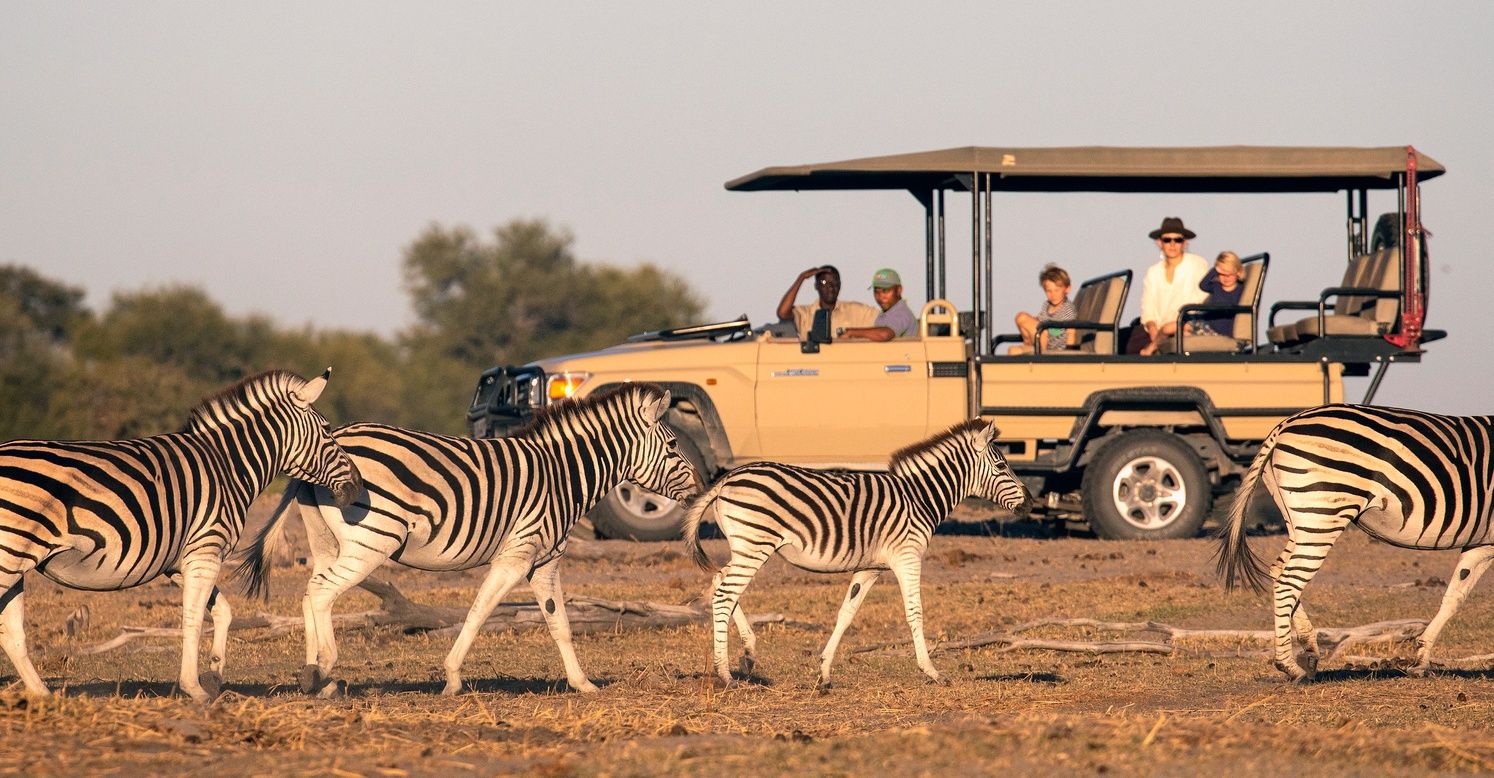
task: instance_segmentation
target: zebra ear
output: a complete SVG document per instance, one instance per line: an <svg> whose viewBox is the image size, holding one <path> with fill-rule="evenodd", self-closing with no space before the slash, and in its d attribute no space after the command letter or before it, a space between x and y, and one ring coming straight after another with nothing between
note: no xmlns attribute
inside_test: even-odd
<svg viewBox="0 0 1494 778"><path fill-rule="evenodd" d="M303 406L309 406L315 402L324 390L331 373L330 367L320 376L307 382L301 388L292 392L294 399Z"/></svg>
<svg viewBox="0 0 1494 778"><path fill-rule="evenodd" d="M671 400L670 393L666 390L663 395L659 400L644 407L642 413L643 417L647 423L654 424L658 423L669 409Z"/></svg>
<svg viewBox="0 0 1494 778"><path fill-rule="evenodd" d="M982 428L974 432L973 443L974 449L978 452L984 452L989 446L998 433L993 423L985 422Z"/></svg>

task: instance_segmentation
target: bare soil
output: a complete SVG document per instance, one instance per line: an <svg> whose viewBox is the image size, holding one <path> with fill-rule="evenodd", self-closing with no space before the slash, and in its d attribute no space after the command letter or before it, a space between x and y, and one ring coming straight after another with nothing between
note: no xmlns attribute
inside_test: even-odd
<svg viewBox="0 0 1494 778"><path fill-rule="evenodd" d="M743 602L750 613L781 613L785 620L760 627L756 675L723 689L711 681L707 625L648 630L613 630L577 635L577 652L601 693L584 696L568 691L557 652L543 627L482 635L464 667L472 692L439 697L450 635L383 628L343 629L338 674L350 683L349 697L310 699L295 688L303 653L301 632L237 627L231 634L227 693L206 708L174 694L180 644L171 638L138 639L103 654L79 654L132 626L177 627L181 596L165 581L118 593L76 593L32 575L27 591L28 644L43 676L60 694L47 700L24 697L7 663L0 669L0 774L150 773L403 775L412 774L856 774L1020 771L1193 775L1206 770L1376 774L1461 773L1494 769L1494 661L1454 664L1425 679L1401 671L1415 650L1410 643L1355 648L1356 659L1325 662L1317 682L1293 686L1271 667L1265 642L1238 640L1180 641L1173 654L1085 654L983 647L935 655L949 686L927 684L906 644L857 654L858 648L907 640L896 584L884 575L843 643L829 695L814 692L818 658L849 578L806 573L774 561L759 574ZM1120 542L1056 536L1034 524L966 521L936 538L924 567L925 626L934 646L1050 616L1157 622L1188 628L1269 629L1271 619L1263 596L1223 590L1213 574L1214 541ZM1340 541L1305 599L1320 627L1433 616L1457 554L1391 549L1351 532ZM708 581L675 544L589 540L561 576L569 595L682 604L700 595ZM1476 592L1443 634L1437 656L1449 661L1493 651L1494 605ZM379 573L417 602L466 607L483 571L433 575L390 566ZM232 598L237 617L297 615L307 569L292 556L276 566L268 604ZM1077 641L1122 637L1097 629L1059 626L1041 629L1032 636ZM339 614L376 608L379 600L356 589L339 602ZM1273 558L1284 538L1265 534L1251 543ZM69 635L66 624L86 604L90 618ZM725 546L718 539L705 545L719 561ZM274 500L261 499L255 515L261 520Z"/></svg>

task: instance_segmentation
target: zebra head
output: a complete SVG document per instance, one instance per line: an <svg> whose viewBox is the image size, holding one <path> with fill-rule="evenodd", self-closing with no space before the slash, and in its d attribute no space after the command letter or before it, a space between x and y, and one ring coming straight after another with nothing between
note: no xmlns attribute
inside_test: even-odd
<svg viewBox="0 0 1494 778"><path fill-rule="evenodd" d="M666 390L649 387L654 391L641 390L636 393L642 404L636 409L642 425L639 437L625 458L621 476L643 488L672 500L684 501L701 490L701 478L695 467L679 450L675 432L661 420L670 407L670 393Z"/></svg>
<svg viewBox="0 0 1494 778"><path fill-rule="evenodd" d="M968 431L975 456L975 465L973 473L973 493L1019 515L1025 515L1030 507L1030 498L1026 489L1017 477L994 442L1000 434L994 424L985 423Z"/></svg>
<svg viewBox="0 0 1494 778"><path fill-rule="evenodd" d="M288 425L283 463L283 471L291 477L323 486L331 491L338 507L347 507L364 490L361 475L351 459L332 437L329 423L312 405L324 390L331 373L330 366L322 375L290 390Z"/></svg>

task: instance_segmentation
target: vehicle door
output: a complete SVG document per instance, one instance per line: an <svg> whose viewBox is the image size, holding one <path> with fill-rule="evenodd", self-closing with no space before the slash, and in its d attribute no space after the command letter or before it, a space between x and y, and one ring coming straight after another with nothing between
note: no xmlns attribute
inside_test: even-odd
<svg viewBox="0 0 1494 778"><path fill-rule="evenodd" d="M914 337L884 342L841 340L821 345L817 353L803 353L799 341L782 339L765 340L759 353L756 406L757 427L765 459L831 466L885 466L889 453L927 436L929 368L923 340Z"/></svg>

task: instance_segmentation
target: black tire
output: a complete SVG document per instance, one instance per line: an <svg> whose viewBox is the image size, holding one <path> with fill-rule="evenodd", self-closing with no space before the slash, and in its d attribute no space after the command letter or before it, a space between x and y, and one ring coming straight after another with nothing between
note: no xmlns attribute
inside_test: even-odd
<svg viewBox="0 0 1494 778"><path fill-rule="evenodd" d="M1369 252L1376 252L1384 248L1400 247L1401 241L1401 223L1399 214L1387 212L1379 216L1372 229L1369 246Z"/></svg>
<svg viewBox="0 0 1494 778"><path fill-rule="evenodd" d="M1159 430L1137 430L1124 433L1105 443L1085 469L1082 488L1083 513L1097 536L1107 539L1153 539L1190 538L1198 535L1212 502L1212 493L1206 470L1192 447L1176 436Z"/></svg>
<svg viewBox="0 0 1494 778"><path fill-rule="evenodd" d="M661 497L630 482L624 482L605 496L588 514L597 537L601 539L626 539L638 541L657 541L681 538L681 529L688 504ZM694 443L684 435L678 435L677 440L678 449L696 468L703 479L708 479L703 458Z"/></svg>

